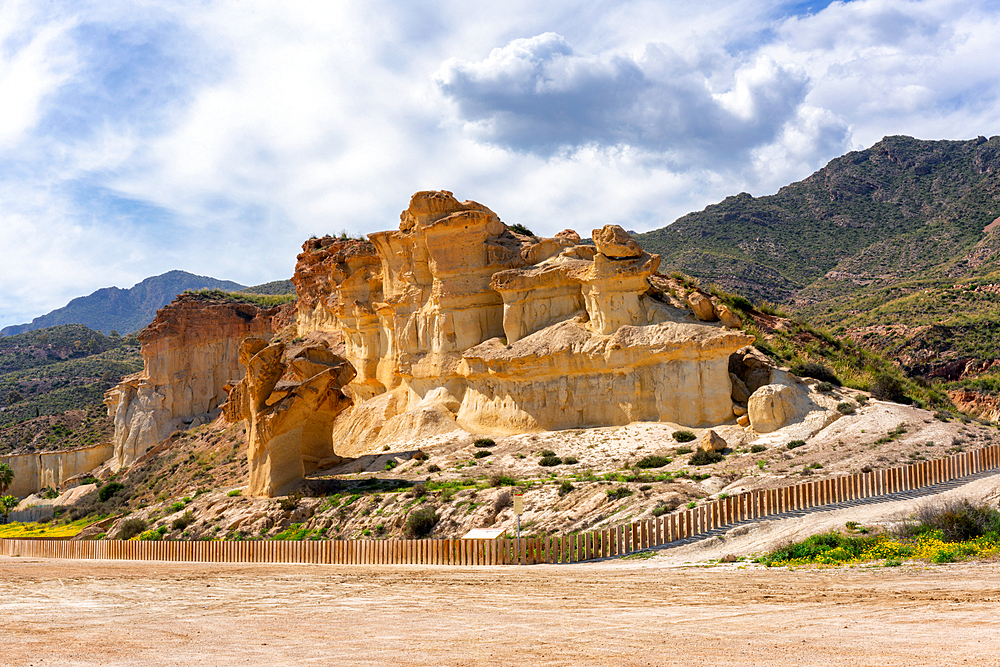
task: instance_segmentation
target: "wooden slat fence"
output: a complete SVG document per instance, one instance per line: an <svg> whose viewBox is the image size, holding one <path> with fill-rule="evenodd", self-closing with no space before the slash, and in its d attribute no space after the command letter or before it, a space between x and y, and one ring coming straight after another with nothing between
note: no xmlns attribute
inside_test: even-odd
<svg viewBox="0 0 1000 667"><path fill-rule="evenodd" d="M992 445L978 450L883 470L827 478L774 489L762 489L720 499L673 514L584 533L538 538L484 540L474 539L279 541L222 542L218 541L61 541L0 539L0 555L53 558L255 563L483 565L569 563L619 556L680 540L724 526L786 512L924 488L1000 467L1000 445Z"/></svg>

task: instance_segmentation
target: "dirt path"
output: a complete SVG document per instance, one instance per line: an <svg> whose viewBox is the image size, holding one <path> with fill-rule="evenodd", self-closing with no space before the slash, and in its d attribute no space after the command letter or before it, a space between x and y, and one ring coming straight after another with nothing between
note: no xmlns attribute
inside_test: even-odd
<svg viewBox="0 0 1000 667"><path fill-rule="evenodd" d="M1000 564L807 570L668 567L658 559L563 566L479 568L274 565L267 566L65 561L0 558L0 615L4 628L0 664L16 667L32 665L512 665L689 665L992 665L1000 664L1000 635L995 624L1000 607Z"/></svg>

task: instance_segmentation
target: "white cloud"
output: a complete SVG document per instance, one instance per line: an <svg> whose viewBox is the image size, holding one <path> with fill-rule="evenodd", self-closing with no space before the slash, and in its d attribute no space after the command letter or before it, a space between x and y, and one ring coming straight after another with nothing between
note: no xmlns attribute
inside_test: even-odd
<svg viewBox="0 0 1000 667"><path fill-rule="evenodd" d="M0 14L0 243L11 259L0 271L0 326L23 321L105 285L129 286L148 276L178 268L250 284L289 276L299 244L311 234L372 231L394 226L412 191L442 187L489 205L505 219L548 234L570 226L584 233L610 221L637 230L655 228L740 190L763 195L806 175L848 149L871 144L885 134L907 133L927 138L959 138L1000 133L1000 64L994 56L1000 11L970 0L855 0L803 14L787 3L627 0L583 6L568 1L479 4L451 0L306 3L220 0L198 3L151 0L147 2L82 2L40 12L37 3L3 3Z"/></svg>

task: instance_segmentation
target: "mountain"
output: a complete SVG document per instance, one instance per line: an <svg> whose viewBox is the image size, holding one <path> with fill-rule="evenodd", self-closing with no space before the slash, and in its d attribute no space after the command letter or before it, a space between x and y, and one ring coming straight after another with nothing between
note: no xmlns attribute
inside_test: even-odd
<svg viewBox="0 0 1000 667"><path fill-rule="evenodd" d="M238 293L245 294L268 295L286 295L290 294L294 295L296 292L295 287L291 280L278 280L254 286L248 287L238 291Z"/></svg>
<svg viewBox="0 0 1000 667"><path fill-rule="evenodd" d="M636 236L644 247L663 256L662 270L678 269L758 301L774 301L806 320L847 334L892 357L911 373L954 380L990 367L998 355L994 342L1000 330L1000 137L958 141L927 141L892 135L865 150L848 153L803 180L782 188L775 195L756 197L743 193L681 218L667 227Z"/></svg>
<svg viewBox="0 0 1000 667"><path fill-rule="evenodd" d="M81 324L106 334L117 331L123 334L134 332L144 327L153 320L158 309L164 306L185 290L214 289L233 291L244 289L243 285L236 283L175 270L160 275L148 278L128 289L113 287L99 289L88 296L73 299L68 305L36 318L30 323L5 327L0 333L5 336L62 324Z"/></svg>
<svg viewBox="0 0 1000 667"><path fill-rule="evenodd" d="M0 338L0 453L42 447L85 445L109 439L112 426L102 402L105 391L119 381L122 376L142 369L143 365L136 337L107 336L78 324L66 324Z"/></svg>

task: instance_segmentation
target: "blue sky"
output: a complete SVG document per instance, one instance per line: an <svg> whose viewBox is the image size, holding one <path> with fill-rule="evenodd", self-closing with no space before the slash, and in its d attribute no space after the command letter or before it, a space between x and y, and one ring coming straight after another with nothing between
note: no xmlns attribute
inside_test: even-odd
<svg viewBox="0 0 1000 667"><path fill-rule="evenodd" d="M957 140L1000 133L1000 11L995 3L954 0L818 2L549 2L465 3L445 0L288 3L244 1L52 2L5 0L0 8L0 327L20 323L106 285L126 286L175 268L249 284L290 277L302 240L326 233L366 233L395 226L413 191L441 188L488 205L503 218L547 235L571 227L584 234L608 222L639 230L656 228L741 190L762 196L809 174L845 151L869 146L888 133Z"/></svg>

